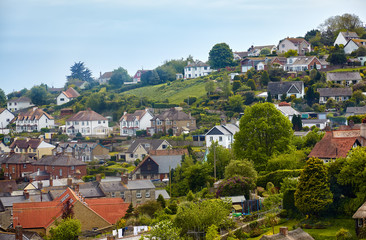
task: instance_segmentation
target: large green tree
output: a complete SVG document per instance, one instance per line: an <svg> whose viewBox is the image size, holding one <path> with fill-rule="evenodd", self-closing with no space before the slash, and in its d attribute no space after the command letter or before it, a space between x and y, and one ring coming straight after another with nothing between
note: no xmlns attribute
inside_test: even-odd
<svg viewBox="0 0 366 240"><path fill-rule="evenodd" d="M326 210L333 201L333 195L330 189L330 185L328 177L328 171L322 160L315 158L310 158L306 163L304 170L300 173L299 181L295 193L295 205L302 213L311 215L312 216L319 216L322 210Z"/></svg>
<svg viewBox="0 0 366 240"><path fill-rule="evenodd" d="M81 232L81 224L79 220L70 218L66 218L68 219L63 219L61 222L56 224L56 227L52 227L50 230L50 234L48 238L48 239L53 240L67 240L65 239L72 240L76 240Z"/></svg>
<svg viewBox="0 0 366 240"><path fill-rule="evenodd" d="M320 24L319 28L320 28L322 32L324 32L328 31L333 34L335 38L340 30L344 31L346 30L350 31L354 31L361 35L365 32L362 21L357 15L353 14L346 13L342 15L338 15L330 17L323 22L325 23Z"/></svg>
<svg viewBox="0 0 366 240"><path fill-rule="evenodd" d="M216 142L212 142L212 143L209 149L209 153L207 156L207 162L210 167L211 172L214 173L215 163L216 165L216 178L220 179L224 178L224 174L226 166L228 165L230 161L233 157L232 154L229 149L223 147L223 146L219 145L217 141Z"/></svg>
<svg viewBox="0 0 366 240"><path fill-rule="evenodd" d="M45 87L43 85L41 86L36 86L32 87L32 88L29 93L29 96L33 104L38 105L43 105L47 104L47 97L48 93Z"/></svg>
<svg viewBox="0 0 366 240"><path fill-rule="evenodd" d="M5 107L6 105L7 99L5 93L1 88L0 91L0 107Z"/></svg>
<svg viewBox="0 0 366 240"><path fill-rule="evenodd" d="M246 159L242 159L244 160L231 160L229 164L226 166L225 171L225 178L231 178L229 177L239 176L251 178L251 179L256 180L257 178L257 171L255 170L253 162L250 161Z"/></svg>
<svg viewBox="0 0 366 240"><path fill-rule="evenodd" d="M157 72L158 71L152 70L150 71L148 71L142 74L141 78L141 82L145 85L153 85L160 84L161 82L160 78Z"/></svg>
<svg viewBox="0 0 366 240"><path fill-rule="evenodd" d="M233 64L233 53L228 44L224 43L220 43L213 46L209 53L209 63L211 67L215 69L224 68L228 66L232 66Z"/></svg>
<svg viewBox="0 0 366 240"><path fill-rule="evenodd" d="M92 74L90 70L84 66L84 62L79 61L77 64L75 61L74 65L73 65L70 67L71 75L67 76L67 79L78 79L82 81L92 82L93 81Z"/></svg>
<svg viewBox="0 0 366 240"><path fill-rule="evenodd" d="M127 82L131 81L131 75L130 77L127 71L127 70L121 67L118 67L120 68L114 70L112 74L110 81L109 79L109 84L113 85L115 87L120 87L125 83L123 82Z"/></svg>
<svg viewBox="0 0 366 240"><path fill-rule="evenodd" d="M243 116L240 121L239 130L235 135L235 140L233 146L234 153L238 159L246 158L253 161L257 170L259 169L263 169L268 159L274 154L283 152L289 149L292 135L292 124L281 112L277 110L273 104L268 102L266 103L258 103L250 107L246 108Z"/></svg>

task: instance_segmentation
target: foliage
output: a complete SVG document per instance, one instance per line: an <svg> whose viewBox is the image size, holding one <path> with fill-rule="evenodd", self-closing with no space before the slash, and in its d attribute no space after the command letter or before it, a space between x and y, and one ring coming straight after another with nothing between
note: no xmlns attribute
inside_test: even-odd
<svg viewBox="0 0 366 240"><path fill-rule="evenodd" d="M156 85L162 83L158 74L155 70L150 70L152 71L147 71L142 74L141 77L141 81L143 84L144 85Z"/></svg>
<svg viewBox="0 0 366 240"><path fill-rule="evenodd" d="M210 94L213 93L215 89L215 85L214 81L210 80L208 81L207 81L205 85L205 89L208 95L212 95Z"/></svg>
<svg viewBox="0 0 366 240"><path fill-rule="evenodd" d="M233 157L231 151L228 149L218 144L217 140L216 142L212 142L210 147L209 148L209 152L207 155L207 163L210 168L210 169L214 176L214 174L215 160L216 162L216 178L220 179L224 178L224 174L226 166L228 165L230 161Z"/></svg>
<svg viewBox="0 0 366 240"><path fill-rule="evenodd" d="M157 201L160 205L163 210L166 206L166 202L164 198L160 193L157 199Z"/></svg>
<svg viewBox="0 0 366 240"><path fill-rule="evenodd" d="M84 66L84 62L79 61L77 64L75 61L74 65L73 65L70 67L71 75L67 76L67 80L76 79L83 81L92 82L93 80L93 78L91 76L92 74L90 70Z"/></svg>
<svg viewBox="0 0 366 240"><path fill-rule="evenodd" d="M300 171L302 170L297 169L293 170L289 170L285 169L286 170L279 170L262 175L258 176L257 183L258 187L259 186L265 187L268 182L272 182L276 187L279 187L280 186L284 179L289 178L297 177L300 175Z"/></svg>
<svg viewBox="0 0 366 240"><path fill-rule="evenodd" d="M127 219L133 216L134 214L134 208L132 203L131 202L128 208L124 217L126 219Z"/></svg>
<svg viewBox="0 0 366 240"><path fill-rule="evenodd" d="M271 210L280 208L280 207L282 204L283 199L282 198L282 194L272 194L270 195L264 199L263 204L263 206L265 210Z"/></svg>
<svg viewBox="0 0 366 240"><path fill-rule="evenodd" d="M223 77L222 82L222 86L221 86L224 96L227 97L229 96L231 92L231 88L230 79L228 75L226 73Z"/></svg>
<svg viewBox="0 0 366 240"><path fill-rule="evenodd" d="M0 107L5 107L6 105L7 99L5 93L1 88L0 91Z"/></svg>
<svg viewBox="0 0 366 240"><path fill-rule="evenodd" d="M218 186L218 188L216 194L217 197L228 196L233 196L244 195L248 200L249 196L249 191L254 189L255 185L254 179L246 177L235 176L224 180L222 180Z"/></svg>
<svg viewBox="0 0 366 240"><path fill-rule="evenodd" d="M317 216L331 204L333 200L333 195L330 189L327 168L320 159L316 158L310 158L306 163L305 169L301 172L298 185L295 194L295 204L298 209L303 213Z"/></svg>
<svg viewBox="0 0 366 240"><path fill-rule="evenodd" d="M147 236L143 236L150 240L154 239L165 240L175 239L179 240L184 239L180 237L181 229L174 226L173 222L172 222L169 220L164 220L159 222L151 229L151 230Z"/></svg>
<svg viewBox="0 0 366 240"><path fill-rule="evenodd" d="M233 64L233 53L229 46L225 43L220 43L213 46L209 53L209 63L212 68L216 69L220 68L224 68L228 66L232 66Z"/></svg>
<svg viewBox="0 0 366 240"><path fill-rule="evenodd" d="M205 238L207 240L220 240L220 235L218 233L218 227L214 224L210 226L207 231Z"/></svg>
<svg viewBox="0 0 366 240"><path fill-rule="evenodd" d="M242 159L244 160L231 160L225 169L225 178L230 178L235 176L239 176L246 177L256 180L257 178L257 172L254 168L254 166L253 162L246 159Z"/></svg>
<svg viewBox="0 0 366 240"><path fill-rule="evenodd" d="M230 110L236 112L242 112L243 110L243 100L241 95L233 95L235 96L230 96L229 99L228 103L230 107Z"/></svg>
<svg viewBox="0 0 366 240"><path fill-rule="evenodd" d="M279 218L278 218L276 213L269 213L265 215L267 224L269 224L272 228L272 233L275 234L275 232L274 227L278 224L279 220Z"/></svg>
<svg viewBox="0 0 366 240"><path fill-rule="evenodd" d="M194 201L195 197L192 191L190 190L187 195L187 201L191 201L189 202Z"/></svg>
<svg viewBox="0 0 366 240"><path fill-rule="evenodd" d="M311 106L315 103L319 102L319 98L320 94L319 93L315 91L313 86L311 86L307 88L305 95L305 97L304 97L308 105Z"/></svg>
<svg viewBox="0 0 366 240"><path fill-rule="evenodd" d="M118 67L120 68L114 70L111 77L109 81L109 84L113 85L113 86L118 88L122 86L124 83L125 82L129 82L131 81L131 77L128 73L127 70L121 67Z"/></svg>
<svg viewBox="0 0 366 240"><path fill-rule="evenodd" d="M153 217L155 213L156 212L162 209L160 203L155 200L149 200L144 203L145 204L139 205L137 206L136 210L139 215L142 214L146 214L151 217Z"/></svg>
<svg viewBox="0 0 366 240"><path fill-rule="evenodd" d="M180 205L174 222L177 227L182 228L182 233L186 234L190 230L199 229L205 231L212 225L214 224L219 227L222 227L225 223L225 221L229 214L231 209L231 203L223 201L219 199L212 199L194 203L190 202Z"/></svg>
<svg viewBox="0 0 366 240"><path fill-rule="evenodd" d="M293 127L292 125L293 130L297 131L301 131L302 129L302 122L301 115L293 115L292 122L291 120Z"/></svg>
<svg viewBox="0 0 366 240"><path fill-rule="evenodd" d="M346 13L342 15L338 15L327 18L319 27L320 28L322 32L324 32L328 31L332 33L332 35L336 37L338 33L339 32L343 30L354 31L361 35L366 31L363 28L363 24L361 20L357 15Z"/></svg>
<svg viewBox="0 0 366 240"><path fill-rule="evenodd" d="M304 151L300 150L295 150L288 153L284 153L274 156L269 159L266 167L266 171L270 171L271 172L284 169L282 170L289 169L287 170L294 169L298 169L302 168L305 164L305 161L307 157L307 155Z"/></svg>
<svg viewBox="0 0 366 240"><path fill-rule="evenodd" d="M327 61L334 65L338 65L346 63L347 59L343 49L338 50L340 51L335 51L331 53L327 59Z"/></svg>
<svg viewBox="0 0 366 240"><path fill-rule="evenodd" d="M247 86L250 87L251 90L255 91L256 89L256 85L254 80L253 79L249 79L247 83Z"/></svg>
<svg viewBox="0 0 366 240"><path fill-rule="evenodd" d="M286 58L288 58L292 56L297 56L298 54L296 50L291 49L289 50L284 54Z"/></svg>
<svg viewBox="0 0 366 240"><path fill-rule="evenodd" d="M81 224L79 220L70 218L65 218L67 219L63 219L60 223L56 223L56 227L52 227L50 230L49 240L63 240L67 239L70 240L74 240L78 239L78 236L81 232Z"/></svg>
<svg viewBox="0 0 366 240"><path fill-rule="evenodd" d="M336 240L349 240L353 239L352 234L350 234L349 230L347 230L343 228L341 228L336 234Z"/></svg>
<svg viewBox="0 0 366 240"><path fill-rule="evenodd" d="M261 74L260 82L262 86L267 86L269 81L270 81L269 75L267 71L263 71L262 76Z"/></svg>
<svg viewBox="0 0 366 240"><path fill-rule="evenodd" d="M29 93L29 96L33 104L38 105L44 105L48 103L47 95L48 95L46 88L43 86L33 86Z"/></svg>
<svg viewBox="0 0 366 240"><path fill-rule="evenodd" d="M271 54L271 52L269 48L262 48L260 52L260 55L266 55L264 56Z"/></svg>
<svg viewBox="0 0 366 240"><path fill-rule="evenodd" d="M291 134L292 136L291 122L276 109L272 103L258 103L250 107L246 108L243 116L240 121L239 130L235 135L235 141L233 145L233 149L236 156L240 159L246 158L253 161L256 169L263 169L268 159L274 154L283 152L289 149Z"/></svg>
<svg viewBox="0 0 366 240"><path fill-rule="evenodd" d="M73 218L74 216L73 207L72 203L70 199L69 199L63 204L62 215L62 219Z"/></svg>

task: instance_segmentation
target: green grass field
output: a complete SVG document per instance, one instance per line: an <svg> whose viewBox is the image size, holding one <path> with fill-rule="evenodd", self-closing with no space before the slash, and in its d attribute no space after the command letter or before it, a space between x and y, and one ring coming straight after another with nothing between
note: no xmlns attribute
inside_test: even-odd
<svg viewBox="0 0 366 240"><path fill-rule="evenodd" d="M330 71L328 72L346 72L353 71L366 70L366 69L365 65L364 67L350 68L346 68L338 69Z"/></svg>
<svg viewBox="0 0 366 240"><path fill-rule="evenodd" d="M179 104L185 99L189 97L196 97L198 98L206 94L205 87L205 82L201 79L187 79L189 80L177 81L172 82L168 85L167 83L158 85L150 86L143 87L124 92L123 95L134 95L138 97L146 97L149 99L157 101L163 101L167 99L169 100L169 103Z"/></svg>

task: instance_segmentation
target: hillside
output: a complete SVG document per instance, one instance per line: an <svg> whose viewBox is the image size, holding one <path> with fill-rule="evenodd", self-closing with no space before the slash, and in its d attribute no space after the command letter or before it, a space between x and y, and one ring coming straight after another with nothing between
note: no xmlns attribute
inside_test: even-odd
<svg viewBox="0 0 366 240"><path fill-rule="evenodd" d="M138 97L146 97L149 99L156 101L163 101L167 99L169 100L169 103L173 103L177 104L181 103L185 99L189 97L196 97L198 98L202 96L206 95L205 86L205 82L201 77L196 79L182 80L177 80L169 83L159 84L161 85L148 86L135 89L124 92L122 95L134 95Z"/></svg>

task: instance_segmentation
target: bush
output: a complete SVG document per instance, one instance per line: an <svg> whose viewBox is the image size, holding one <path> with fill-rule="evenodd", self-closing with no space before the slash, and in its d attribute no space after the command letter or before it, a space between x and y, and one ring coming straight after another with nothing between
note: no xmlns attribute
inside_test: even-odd
<svg viewBox="0 0 366 240"><path fill-rule="evenodd" d="M348 240L352 239L352 236L350 232L348 232L350 231L343 228L341 228L336 234L336 239L339 240Z"/></svg>
<svg viewBox="0 0 366 240"><path fill-rule="evenodd" d="M272 172L266 174L258 177L257 181L257 185L262 187L266 187L266 185L268 182L272 182L276 187L280 187L280 186L283 181L283 179L290 178L298 177L300 175L301 169L296 169L294 170L279 170Z"/></svg>
<svg viewBox="0 0 366 240"><path fill-rule="evenodd" d="M222 181L219 185L216 194L217 197L222 196L233 196L240 195L244 194L248 199L249 195L249 190L252 190L255 186L254 180L250 178L244 177L236 176Z"/></svg>

